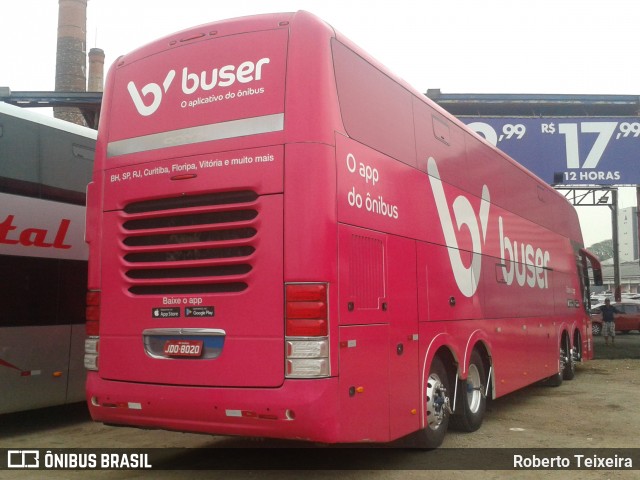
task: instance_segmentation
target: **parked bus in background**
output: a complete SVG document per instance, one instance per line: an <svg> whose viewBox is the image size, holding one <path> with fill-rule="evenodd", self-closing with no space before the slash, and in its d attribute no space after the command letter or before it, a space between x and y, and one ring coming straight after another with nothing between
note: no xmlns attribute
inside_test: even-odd
<svg viewBox="0 0 640 480"><path fill-rule="evenodd" d="M96 137L95 131L0 102L0 386L0 414L82 401L86 374L83 365L85 302L87 274L87 247L84 240L85 216L85 189L91 177Z"/></svg>
<svg viewBox="0 0 640 480"><path fill-rule="evenodd" d="M329 442L388 442L410 435L427 447L441 444L450 420L464 430L476 430L482 421L487 397L496 398L548 377L556 383L573 377L576 363L592 357L593 347L584 298L588 299L587 263L598 261L585 251L575 210L559 194L395 76L321 20L306 12L248 17L214 23L176 33L119 58L107 76L94 173L88 192L89 279L86 364L88 405L93 419L104 423L217 434L274 437Z"/></svg>

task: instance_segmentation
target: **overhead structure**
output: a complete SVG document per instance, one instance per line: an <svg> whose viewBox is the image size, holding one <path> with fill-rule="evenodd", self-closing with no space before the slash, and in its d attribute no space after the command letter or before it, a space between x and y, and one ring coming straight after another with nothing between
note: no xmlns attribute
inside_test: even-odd
<svg viewBox="0 0 640 480"><path fill-rule="evenodd" d="M457 116L528 116L532 117L549 116L640 116L640 95L591 95L569 94L446 94L437 89L429 89L426 95L447 111Z"/></svg>
<svg viewBox="0 0 640 480"><path fill-rule="evenodd" d="M0 87L0 101L17 106L26 108L49 107L72 107L80 111L88 127L97 129L102 97L102 92L89 92L33 91L12 91L7 87Z"/></svg>

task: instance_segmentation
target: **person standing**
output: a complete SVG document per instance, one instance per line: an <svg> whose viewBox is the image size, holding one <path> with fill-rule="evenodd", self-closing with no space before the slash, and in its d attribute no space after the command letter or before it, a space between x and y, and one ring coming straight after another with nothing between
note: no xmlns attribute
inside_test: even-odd
<svg viewBox="0 0 640 480"><path fill-rule="evenodd" d="M603 335L605 339L605 345L608 346L609 344L609 335L612 339L610 344L615 345L615 313L621 313L620 311L610 304L610 300L611 299L607 298L604 305L599 308L602 314L603 324Z"/></svg>

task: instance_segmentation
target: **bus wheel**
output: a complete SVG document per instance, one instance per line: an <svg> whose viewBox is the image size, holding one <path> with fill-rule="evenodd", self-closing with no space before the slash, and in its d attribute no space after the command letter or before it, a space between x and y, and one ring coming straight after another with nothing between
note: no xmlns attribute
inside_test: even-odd
<svg viewBox="0 0 640 480"><path fill-rule="evenodd" d="M564 377L564 373L566 369L566 365L568 360L566 351L567 352L564 338L561 342L559 350L558 368L558 372L552 376L547 378L545 382L547 386L557 387L561 385Z"/></svg>
<svg viewBox="0 0 640 480"><path fill-rule="evenodd" d="M426 406L426 424L424 429L419 432L419 444L424 448L436 448L442 444L447 430L451 412L449 396L450 384L447 372L441 360L436 356L432 362L426 384L425 398Z"/></svg>
<svg viewBox="0 0 640 480"><path fill-rule="evenodd" d="M462 384L460 399L456 413L451 418L452 424L456 429L467 432L473 432L481 427L486 409L486 398L485 391L486 385L482 383L487 380L483 361L479 353L474 350L471 356L467 379Z"/></svg>
<svg viewBox="0 0 640 480"><path fill-rule="evenodd" d="M582 342L581 337L579 333L576 333L574 340L573 352L573 356L575 364L577 365L577 364L582 362Z"/></svg>
<svg viewBox="0 0 640 480"><path fill-rule="evenodd" d="M564 360L562 372L564 380L571 380L575 377L576 363L574 353L574 349L571 348L569 337L567 336L563 341L563 347L561 350L561 355Z"/></svg>

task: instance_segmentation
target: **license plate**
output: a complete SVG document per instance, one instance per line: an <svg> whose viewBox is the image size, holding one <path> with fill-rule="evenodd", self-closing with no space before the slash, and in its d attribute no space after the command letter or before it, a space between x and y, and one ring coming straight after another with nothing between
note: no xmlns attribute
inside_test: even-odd
<svg viewBox="0 0 640 480"><path fill-rule="evenodd" d="M164 345L164 354L171 357L198 357L202 355L203 349L203 340L167 340Z"/></svg>

